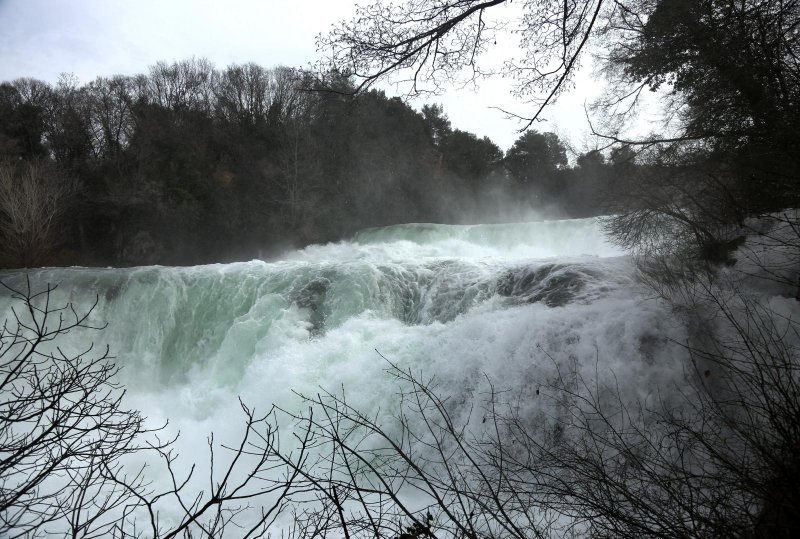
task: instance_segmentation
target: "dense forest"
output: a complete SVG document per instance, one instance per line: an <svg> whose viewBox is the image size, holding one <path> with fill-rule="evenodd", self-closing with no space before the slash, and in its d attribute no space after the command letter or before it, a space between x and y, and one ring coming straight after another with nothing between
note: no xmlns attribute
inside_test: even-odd
<svg viewBox="0 0 800 539"><path fill-rule="evenodd" d="M40 80L20 79L0 85L0 156L2 265L8 267L50 264L190 264L264 256L277 249L340 239L361 228L408 222L456 223L475 218L487 221L520 219L523 209L537 208L555 216L585 216L600 213L610 179L633 166L633 154L626 146L611 152L609 165L599 150L578 156L576 165L570 168L565 144L554 133L524 132L506 154L488 138L453 128L441 106L425 105L419 113L400 99L375 90L355 94L352 80L334 73L323 77L284 67L269 69L254 64L232 65L220 71L205 59L190 59L170 64L158 62L146 75L99 78L83 86L65 74L54 87Z"/></svg>

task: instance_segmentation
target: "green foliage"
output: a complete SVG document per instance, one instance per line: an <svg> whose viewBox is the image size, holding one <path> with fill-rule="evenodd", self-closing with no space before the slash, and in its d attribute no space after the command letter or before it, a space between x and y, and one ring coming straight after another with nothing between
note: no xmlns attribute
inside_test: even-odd
<svg viewBox="0 0 800 539"><path fill-rule="evenodd" d="M581 155L577 157L577 164L579 168L589 170L597 170L603 167L606 163L604 154L597 150L593 150Z"/></svg>
<svg viewBox="0 0 800 539"><path fill-rule="evenodd" d="M622 44L616 49L614 57L631 77L646 81L653 88L668 84L671 91L683 95L688 108L685 118L685 126L688 134L717 138L719 144L739 146L743 139L729 138L746 135L755 139L769 140L779 146L785 145L785 136L797 133L797 100L800 94L797 83L796 62L792 57L797 51L796 32L784 33L799 16L797 3L767 0L733 3L722 0L662 0L657 2L634 47L621 50Z"/></svg>
<svg viewBox="0 0 800 539"><path fill-rule="evenodd" d="M424 105L421 112L427 128L433 142L438 145L448 134L452 133L451 124L441 105L434 104L432 105Z"/></svg>
<svg viewBox="0 0 800 539"><path fill-rule="evenodd" d="M439 148L443 156L446 167L451 171L471 184L474 185L484 179L501 165L503 157L503 151L487 137L479 138L474 134L456 129L442 137Z"/></svg>
<svg viewBox="0 0 800 539"><path fill-rule="evenodd" d="M800 121L800 41L795 30L800 19L800 3L794 0L748 0L741 2L718 0L662 0L647 5L635 1L636 9L649 11L645 22L624 25L628 38L612 43L610 60L627 80L665 91L671 98L667 111L678 120L679 139L702 141L700 151L710 153L712 160L726 165L725 175L734 177L732 203L741 206L746 213L776 211L800 202L797 179L800 174L800 155L797 144ZM716 189L714 182L705 182L708 189Z"/></svg>
<svg viewBox="0 0 800 539"><path fill-rule="evenodd" d="M567 166L566 148L555 133L542 133L532 130L526 132L518 138L506 154L505 163L510 172L523 183L532 183L538 177L552 173Z"/></svg>
<svg viewBox="0 0 800 539"><path fill-rule="evenodd" d="M568 164L565 146L554 133L542 133L532 130L526 132L518 138L506 154L504 162L507 169L513 178L523 186L536 192L541 202L546 203L555 203L564 192L566 186L560 173Z"/></svg>

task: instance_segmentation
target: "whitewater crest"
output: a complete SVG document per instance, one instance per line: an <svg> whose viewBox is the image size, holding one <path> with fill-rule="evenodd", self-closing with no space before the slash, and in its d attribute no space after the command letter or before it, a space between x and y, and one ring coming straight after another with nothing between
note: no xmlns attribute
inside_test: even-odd
<svg viewBox="0 0 800 539"><path fill-rule="evenodd" d="M276 260L187 267L144 267L120 269L54 268L28 272L33 284L58 284L57 298L82 304L98 296L101 302L93 314L96 322L109 324L103 335L124 367L125 381L135 392L159 391L165 387L181 387L185 400L176 405L191 415L205 415L227 391L246 392L251 373L284 380L286 388L329 383L360 385L359 379L341 375L362 362L377 373L382 366L376 349L402 364L425 365L433 371L448 371L455 350L465 343L480 343L458 354L458 363L478 371L518 361L520 369L537 365L528 341L575 355L568 348L599 345L617 352L626 342L616 339L629 330L592 326L621 308L617 325L643 324L642 316L655 308L635 295L629 258L604 238L597 218L493 225L408 224L361 231L350 241L313 246L286 254ZM21 285L24 274L11 272L2 277L10 286ZM282 396L261 390L258 399Z"/></svg>

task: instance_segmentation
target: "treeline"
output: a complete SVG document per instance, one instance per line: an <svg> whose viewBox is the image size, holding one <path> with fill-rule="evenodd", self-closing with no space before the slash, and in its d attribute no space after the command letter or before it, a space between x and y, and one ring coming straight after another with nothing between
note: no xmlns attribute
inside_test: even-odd
<svg viewBox="0 0 800 539"><path fill-rule="evenodd" d="M599 151L579 157L577 167L569 168L565 146L554 133L525 132L505 155L490 139L452 128L441 106L430 105L417 112L399 99L374 91L354 95L352 81L335 74L321 76L285 67L269 69L253 64L233 65L219 71L205 59L191 59L170 64L156 63L145 75L99 78L85 85L65 74L54 87L40 80L20 79L0 85L0 227L3 249L0 265L8 267L48 264L190 264L253 257L273 249L339 239L360 228L407 222L462 222L466 219L503 219L504 207L555 207L566 217L600 213L600 199L614 173ZM613 167L632 167L632 153L623 149L610 154Z"/></svg>

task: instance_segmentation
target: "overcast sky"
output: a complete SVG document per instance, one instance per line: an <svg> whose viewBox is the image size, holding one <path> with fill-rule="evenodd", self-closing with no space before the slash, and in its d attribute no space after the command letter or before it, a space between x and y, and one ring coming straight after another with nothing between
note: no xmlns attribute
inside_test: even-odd
<svg viewBox="0 0 800 539"><path fill-rule="evenodd" d="M300 1L256 0L0 0L0 80L9 80L25 76L55 82L61 72L74 73L82 83L100 76L141 73L158 60L172 61L194 56L209 58L217 67L253 61L266 67L278 66L307 67L316 60L315 37L336 21L353 15L355 2L351 0L306 0ZM424 102L441 102L454 127L488 136L505 150L519 135L515 130L520 126L490 107L495 106L528 114L532 108L510 97L508 83L500 79L483 83L477 90L453 90L442 96L412 101L412 105L419 109ZM541 131L553 130L579 146L586 145L587 126L582 105L602 88L587 70L583 70L577 82L577 90L563 97L547 114L549 122L535 126Z"/></svg>

